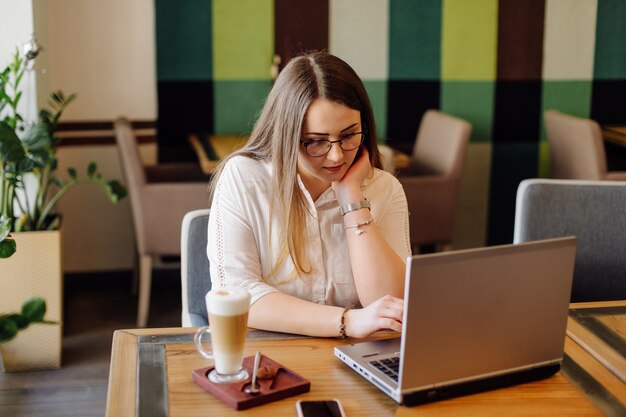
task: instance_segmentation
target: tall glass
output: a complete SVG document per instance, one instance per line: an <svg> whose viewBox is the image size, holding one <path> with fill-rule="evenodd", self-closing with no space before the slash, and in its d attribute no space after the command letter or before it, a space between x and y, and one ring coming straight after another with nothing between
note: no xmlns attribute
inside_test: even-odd
<svg viewBox="0 0 626 417"><path fill-rule="evenodd" d="M224 287L211 290L205 297L210 325L199 328L194 337L196 348L203 357L214 361L215 367L208 375L210 381L217 383L232 383L248 379L248 373L242 366L247 327L247 323L250 300L250 295L247 290L239 288L231 288ZM206 350L202 344L201 339L204 333L209 333L211 337L211 351Z"/></svg>

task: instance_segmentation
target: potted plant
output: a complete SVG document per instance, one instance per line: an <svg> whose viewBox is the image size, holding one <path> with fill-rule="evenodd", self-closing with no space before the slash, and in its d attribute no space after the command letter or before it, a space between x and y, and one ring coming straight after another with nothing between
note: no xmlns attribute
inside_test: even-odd
<svg viewBox="0 0 626 417"><path fill-rule="evenodd" d="M84 174L80 176L75 168L69 168L64 179L57 174L57 150L60 140L54 133L64 109L76 98L75 94L65 96L60 90L51 94L49 103L50 109L41 109L36 121L26 121L18 111L18 105L22 96L21 82L41 48L32 39L25 47L23 56L16 50L9 65L0 73L0 311L18 308L15 303L38 294L47 300L50 316L56 325L31 327L10 342L0 344L0 352L4 352L5 368L7 359L27 350L31 346L44 345L48 351L42 353L46 358L36 361L34 368L22 368L17 370L60 367L60 358L62 287L60 220L54 209L61 198L78 184L93 184L101 187L112 203L116 203L127 194L125 189L117 180L107 181L98 171L95 163L88 164ZM43 332L53 340L42 343L41 336ZM50 356L50 351L58 352ZM2 318L6 323L7 315Z"/></svg>
<svg viewBox="0 0 626 417"><path fill-rule="evenodd" d="M59 218L52 213L55 206L66 193L78 184L87 183L99 185L114 204L126 195L126 190L117 180L107 181L99 174L95 163L89 163L85 177L79 177L75 168L68 169L69 180L63 180L55 175L57 164L56 152L60 139L54 133L63 111L76 98L75 94L66 97L61 91L53 92L49 104L52 109L41 109L38 122L30 123L24 120L17 110L22 94L20 83L30 64L38 54L39 48L34 41L23 57L17 49L13 55L12 61L0 74L0 115L4 114L0 121L0 258L7 258L15 252L16 244L9 234L11 232L42 230L53 230L59 228ZM26 180L27 175L33 176L36 190L34 199L29 198L29 184Z"/></svg>

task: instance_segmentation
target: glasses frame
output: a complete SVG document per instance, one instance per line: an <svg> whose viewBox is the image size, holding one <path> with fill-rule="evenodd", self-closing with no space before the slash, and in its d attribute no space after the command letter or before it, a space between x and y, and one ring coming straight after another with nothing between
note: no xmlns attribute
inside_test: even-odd
<svg viewBox="0 0 626 417"><path fill-rule="evenodd" d="M363 130L362 131L346 134L352 136L361 135L361 139L358 145L353 148L348 149L344 149L343 145L343 141L347 139L347 138L335 140L324 139L318 140L305 141L301 140L300 143L305 149L306 154L311 157L323 157L327 155L331 150L334 143L339 143L340 148L344 151L351 151L358 148L363 144L367 131ZM313 155L309 154L308 146L315 142L328 142L329 146L327 151L320 155Z"/></svg>

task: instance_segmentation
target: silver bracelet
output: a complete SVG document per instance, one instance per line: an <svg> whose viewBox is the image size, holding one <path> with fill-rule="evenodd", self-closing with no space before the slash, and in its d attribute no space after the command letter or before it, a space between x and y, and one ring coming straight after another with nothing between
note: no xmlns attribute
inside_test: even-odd
<svg viewBox="0 0 626 417"><path fill-rule="evenodd" d="M366 199L360 201L347 204L340 207L342 215L345 215L350 212L358 210L362 208L366 208L370 210L371 212L371 207L369 201Z"/></svg>
<svg viewBox="0 0 626 417"><path fill-rule="evenodd" d="M355 234L357 235L361 235L364 231L359 227L368 225L374 222L374 219L370 217L370 218L362 222L360 222L353 226L344 226L344 230L346 230L354 228L355 230Z"/></svg>

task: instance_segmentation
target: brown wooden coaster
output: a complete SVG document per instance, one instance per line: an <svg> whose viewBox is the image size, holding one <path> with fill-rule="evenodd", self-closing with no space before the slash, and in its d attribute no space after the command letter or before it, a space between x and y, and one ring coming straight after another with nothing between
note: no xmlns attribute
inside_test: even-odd
<svg viewBox="0 0 626 417"><path fill-rule="evenodd" d="M229 384L218 384L211 382L208 378L208 373L215 367L207 367L192 371L192 378L195 383L221 400L236 410L242 410L271 402L310 391L310 381L278 363L266 356L262 355L258 367L271 370L274 374L273 378L265 379L256 379L261 393L255 395L247 394L243 390L250 385L255 356L244 357L243 366L248 372L250 376L246 381Z"/></svg>

